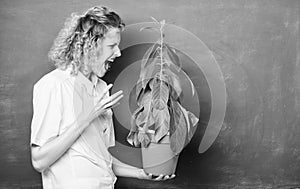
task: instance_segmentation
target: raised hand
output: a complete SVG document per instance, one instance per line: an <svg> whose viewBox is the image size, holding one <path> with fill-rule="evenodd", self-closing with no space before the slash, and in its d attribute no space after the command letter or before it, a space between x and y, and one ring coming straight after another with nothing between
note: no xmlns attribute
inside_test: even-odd
<svg viewBox="0 0 300 189"><path fill-rule="evenodd" d="M107 94L113 85L111 84L109 84L104 90L102 94L102 95L99 96L94 104L94 105L89 112L87 116L86 121L90 123L91 122L100 115L107 111L109 109L118 105L119 104L119 100L124 96L122 91L121 90L115 93L110 96L107 96ZM84 101L83 103L85 103Z"/></svg>

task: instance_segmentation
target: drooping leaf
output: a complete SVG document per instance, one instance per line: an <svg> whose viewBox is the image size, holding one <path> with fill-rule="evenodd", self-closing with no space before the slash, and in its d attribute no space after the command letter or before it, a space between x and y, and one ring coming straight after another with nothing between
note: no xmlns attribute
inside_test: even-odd
<svg viewBox="0 0 300 189"><path fill-rule="evenodd" d="M155 134L154 136L155 142L159 142L162 138L168 134L169 130L170 121L170 117L169 112L167 107L164 107L166 108L160 110L158 109L153 109L153 115L155 122Z"/></svg>
<svg viewBox="0 0 300 189"><path fill-rule="evenodd" d="M156 73L160 72L161 67L160 66L160 62L159 57L155 57L157 58L150 59L152 60L151 64L148 65L146 69L142 69L141 72L139 80L142 84L142 88L146 88L145 87L147 83L150 79L154 78L154 75L156 75Z"/></svg>
<svg viewBox="0 0 300 189"><path fill-rule="evenodd" d="M181 152L185 145L186 137L187 133L187 129L186 124L187 124L182 111L178 102L171 99L170 104L170 139L171 147L172 151L176 154L178 154Z"/></svg>
<svg viewBox="0 0 300 189"><path fill-rule="evenodd" d="M149 77L149 73L151 74L153 71L154 67L152 67L148 68L149 65L153 66L153 62L157 62L159 63L158 57L156 51L157 53L158 44L156 43L153 45L147 50L142 59L141 66L141 70L139 79L137 83L138 83L136 87L136 96L139 97L139 95L144 88L145 88L148 81L151 77Z"/></svg>
<svg viewBox="0 0 300 189"><path fill-rule="evenodd" d="M188 135L188 142L192 137L191 133L192 134L190 131L191 131L191 127L194 127L197 123L199 119L192 113L188 111L180 104L178 104L183 114L187 125L186 124Z"/></svg>
<svg viewBox="0 0 300 189"><path fill-rule="evenodd" d="M167 85L162 81L158 78L154 78L153 82L152 102L154 106L154 108L160 110L164 109L167 105L169 94L169 89Z"/></svg>
<svg viewBox="0 0 300 189"><path fill-rule="evenodd" d="M151 141L151 137L150 134L149 134L145 132L139 132L138 135L138 141L142 142L141 143L141 145L143 148L147 148L149 145Z"/></svg>
<svg viewBox="0 0 300 189"><path fill-rule="evenodd" d="M143 111L138 112L138 115L136 117L136 125L140 128L147 128L151 125L154 124L153 116L151 116L151 102L152 94L151 92L147 92L149 93L145 94L141 100L141 104L143 105Z"/></svg>
<svg viewBox="0 0 300 189"><path fill-rule="evenodd" d="M133 113L131 121L131 128L129 133L127 137L127 141L132 145L138 146L140 144L137 142L138 126L136 124L136 119L139 114L139 113L143 111L144 107L140 106L142 107L137 108Z"/></svg>
<svg viewBox="0 0 300 189"><path fill-rule="evenodd" d="M177 66L176 70L179 72L181 70L182 66L182 64L179 57L176 53L176 50L168 45L169 44L165 44L166 50L168 56L166 56L166 59L173 63L173 64Z"/></svg>
<svg viewBox="0 0 300 189"><path fill-rule="evenodd" d="M143 71L145 69L154 62L156 63L160 63L160 47L156 44L157 45L149 55L148 60L144 62L144 64L142 66L141 71Z"/></svg>
<svg viewBox="0 0 300 189"><path fill-rule="evenodd" d="M195 92L195 88L193 83L188 75L182 70L182 74L183 72L184 74L188 80L190 84L192 92L192 94L193 96Z"/></svg>
<svg viewBox="0 0 300 189"><path fill-rule="evenodd" d="M168 82L170 93L173 98L173 99L177 100L179 97L182 91L180 81L178 76L173 72L169 69L165 69L167 70L164 70L165 75L167 75L169 77Z"/></svg>
<svg viewBox="0 0 300 189"><path fill-rule="evenodd" d="M193 113L189 112L188 113L189 121L191 126L194 127L196 126L199 120ZM193 132L189 131L188 134L188 141L190 141L191 140L193 136Z"/></svg>
<svg viewBox="0 0 300 189"><path fill-rule="evenodd" d="M143 56L141 63L141 74L139 75L142 75L142 72L145 68L146 63L150 61L150 60L154 58L153 55L153 54L156 49L158 45L155 43L151 46L151 47L147 49L147 50Z"/></svg>
<svg viewBox="0 0 300 189"><path fill-rule="evenodd" d="M137 146L143 141L139 139L143 139L148 140L146 136L138 135L138 137L135 136L137 135L135 134L140 133L141 130L147 131L148 127L153 124L154 124L153 116L151 116L151 100L152 96L151 92L147 92L143 97L141 101L142 106L136 109L133 115L131 122L131 130L128 136L127 137L127 141L131 144ZM136 138L138 141L140 142L136 142ZM146 144L148 142L146 142L142 144Z"/></svg>
<svg viewBox="0 0 300 189"><path fill-rule="evenodd" d="M140 31L147 30L151 30L159 33L160 32L157 28L146 26L148 27L144 27L140 29Z"/></svg>

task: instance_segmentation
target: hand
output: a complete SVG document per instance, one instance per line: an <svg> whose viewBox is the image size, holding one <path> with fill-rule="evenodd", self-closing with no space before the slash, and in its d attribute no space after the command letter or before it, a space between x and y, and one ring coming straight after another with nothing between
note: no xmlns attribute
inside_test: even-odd
<svg viewBox="0 0 300 189"><path fill-rule="evenodd" d="M137 178L140 179L148 180L157 181L163 181L167 180L172 179L175 177L175 174L169 175L171 176L167 175L162 175L162 174L158 176L152 176L154 175L150 173L146 173L143 169L139 169L138 171L138 175Z"/></svg>
<svg viewBox="0 0 300 189"><path fill-rule="evenodd" d="M96 103L92 109L91 110L86 119L88 123L92 121L107 110L118 105L119 103L118 101L124 96L122 91L121 90L115 93L110 96L106 96L109 91L109 89L114 85L110 84L104 89L104 90L103 94L99 97L98 98Z"/></svg>

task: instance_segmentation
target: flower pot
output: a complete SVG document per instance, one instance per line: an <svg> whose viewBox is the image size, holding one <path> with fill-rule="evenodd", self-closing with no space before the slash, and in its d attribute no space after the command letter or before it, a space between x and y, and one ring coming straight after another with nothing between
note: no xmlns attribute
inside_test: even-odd
<svg viewBox="0 0 300 189"><path fill-rule="evenodd" d="M179 155L175 155L173 151L171 150L170 145L169 135L166 135L159 143L151 142L150 145L146 148L142 148L142 153L143 169L144 169L146 173L151 173L154 175L161 175L159 174L167 175L171 175L175 173Z"/></svg>

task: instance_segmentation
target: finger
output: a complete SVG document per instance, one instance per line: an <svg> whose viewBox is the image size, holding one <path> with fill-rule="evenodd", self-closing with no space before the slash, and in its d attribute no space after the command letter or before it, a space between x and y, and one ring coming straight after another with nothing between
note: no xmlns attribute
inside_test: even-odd
<svg viewBox="0 0 300 189"><path fill-rule="evenodd" d="M173 178L177 175L174 174L173 173L170 177L171 180Z"/></svg>
<svg viewBox="0 0 300 189"><path fill-rule="evenodd" d="M103 106L107 106L105 107L111 106L117 103L120 99L124 97L124 95L122 94L113 99L109 101L104 103Z"/></svg>
<svg viewBox="0 0 300 189"><path fill-rule="evenodd" d="M112 88L113 84L109 84L104 90L102 95L99 99L98 101L100 101L104 98L111 88Z"/></svg>
<svg viewBox="0 0 300 189"><path fill-rule="evenodd" d="M104 110L105 109L110 108L114 105L122 98L123 98L124 95L121 95L119 96L115 99L114 100L107 103L103 105Z"/></svg>
<svg viewBox="0 0 300 189"><path fill-rule="evenodd" d="M147 177L147 179L152 179L153 174L151 173L146 173Z"/></svg>
<svg viewBox="0 0 300 189"><path fill-rule="evenodd" d="M163 180L161 179L165 176L161 174L161 176L160 174L157 178L153 179L157 181L161 180Z"/></svg>
<svg viewBox="0 0 300 189"><path fill-rule="evenodd" d="M97 114L100 114L107 110L107 109L116 107L117 106L121 103L117 102L124 96L122 95L118 97L118 98L111 102L107 103L104 104L104 105L101 103L96 105L95 108Z"/></svg>
<svg viewBox="0 0 300 189"><path fill-rule="evenodd" d="M116 98L117 98L124 93L123 92L122 90L119 91L101 100L100 102L104 105L107 103L111 102L112 101Z"/></svg>
<svg viewBox="0 0 300 189"><path fill-rule="evenodd" d="M107 106L112 106L114 104L118 101L119 101L121 96L123 97L123 92L121 91L117 91L119 92L115 93L111 96L105 98L98 102L97 105L99 108L100 109L104 107L104 106L109 107ZM112 104L110 103L113 102Z"/></svg>
<svg viewBox="0 0 300 189"><path fill-rule="evenodd" d="M120 102L117 102L117 103L111 106L110 108L114 108L119 105L120 105Z"/></svg>
<svg viewBox="0 0 300 189"><path fill-rule="evenodd" d="M162 179L165 180L169 179L169 175L167 175Z"/></svg>
<svg viewBox="0 0 300 189"><path fill-rule="evenodd" d="M111 98L112 101L114 99L121 95L123 95L123 91L121 90L115 93L108 97Z"/></svg>

